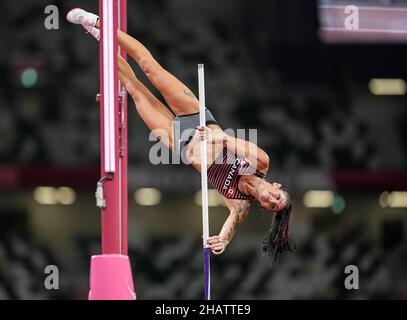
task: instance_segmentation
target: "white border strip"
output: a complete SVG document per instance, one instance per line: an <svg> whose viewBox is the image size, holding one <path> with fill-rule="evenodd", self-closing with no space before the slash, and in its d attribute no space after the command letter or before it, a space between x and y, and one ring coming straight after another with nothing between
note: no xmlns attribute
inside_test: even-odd
<svg viewBox="0 0 407 320"><path fill-rule="evenodd" d="M115 100L116 98L114 94L114 61L115 55L113 21L114 18L112 14L114 1L110 0L103 0L103 78L103 85L104 91L103 95L104 103L104 139L105 161L105 172L115 172L115 119L114 114Z"/></svg>

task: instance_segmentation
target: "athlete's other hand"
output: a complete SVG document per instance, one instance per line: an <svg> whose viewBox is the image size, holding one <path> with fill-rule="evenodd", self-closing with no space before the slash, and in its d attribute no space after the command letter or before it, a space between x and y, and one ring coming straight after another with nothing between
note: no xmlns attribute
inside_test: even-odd
<svg viewBox="0 0 407 320"><path fill-rule="evenodd" d="M208 247L212 250L213 254L218 255L222 254L226 248L229 242L229 241L223 239L219 236L212 236L207 239L207 243Z"/></svg>
<svg viewBox="0 0 407 320"><path fill-rule="evenodd" d="M207 143L210 143L215 144L222 143L223 144L226 140L227 138L225 133L220 129L213 129L209 130L207 127L203 127L200 126L196 127L196 134L202 142L205 138L205 134L206 136Z"/></svg>
<svg viewBox="0 0 407 320"><path fill-rule="evenodd" d="M209 131L207 127L205 127L197 126L195 132L197 136L198 136L201 141L205 140L205 134L206 136L206 140L208 140L209 136Z"/></svg>

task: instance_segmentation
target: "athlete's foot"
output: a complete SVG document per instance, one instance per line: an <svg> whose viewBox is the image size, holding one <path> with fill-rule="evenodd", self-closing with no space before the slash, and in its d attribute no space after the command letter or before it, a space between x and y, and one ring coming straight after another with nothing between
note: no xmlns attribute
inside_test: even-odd
<svg viewBox="0 0 407 320"><path fill-rule="evenodd" d="M86 26L95 27L100 17L92 13L86 11L80 8L74 8L67 13L66 18L69 22L76 24L80 24L85 27Z"/></svg>

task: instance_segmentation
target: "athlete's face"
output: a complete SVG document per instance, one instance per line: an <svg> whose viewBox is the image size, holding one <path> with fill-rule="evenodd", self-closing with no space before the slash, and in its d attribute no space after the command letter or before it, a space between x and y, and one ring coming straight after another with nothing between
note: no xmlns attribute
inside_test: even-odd
<svg viewBox="0 0 407 320"><path fill-rule="evenodd" d="M269 210L277 212L282 210L286 207L287 203L287 197L285 192L281 189L281 184L277 183L268 183L260 190L258 200L261 206Z"/></svg>

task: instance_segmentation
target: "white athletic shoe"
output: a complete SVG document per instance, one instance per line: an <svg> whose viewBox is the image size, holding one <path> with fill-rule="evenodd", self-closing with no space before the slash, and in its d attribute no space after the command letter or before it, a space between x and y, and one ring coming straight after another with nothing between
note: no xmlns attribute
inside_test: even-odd
<svg viewBox="0 0 407 320"><path fill-rule="evenodd" d="M88 26L95 27L98 19L100 17L92 13L86 11L80 8L74 8L67 13L66 18L69 22L76 24L80 24L85 27L86 26Z"/></svg>
<svg viewBox="0 0 407 320"><path fill-rule="evenodd" d="M90 26L85 26L84 24L83 26L88 32L89 33L98 41L100 40L100 30L98 28Z"/></svg>

